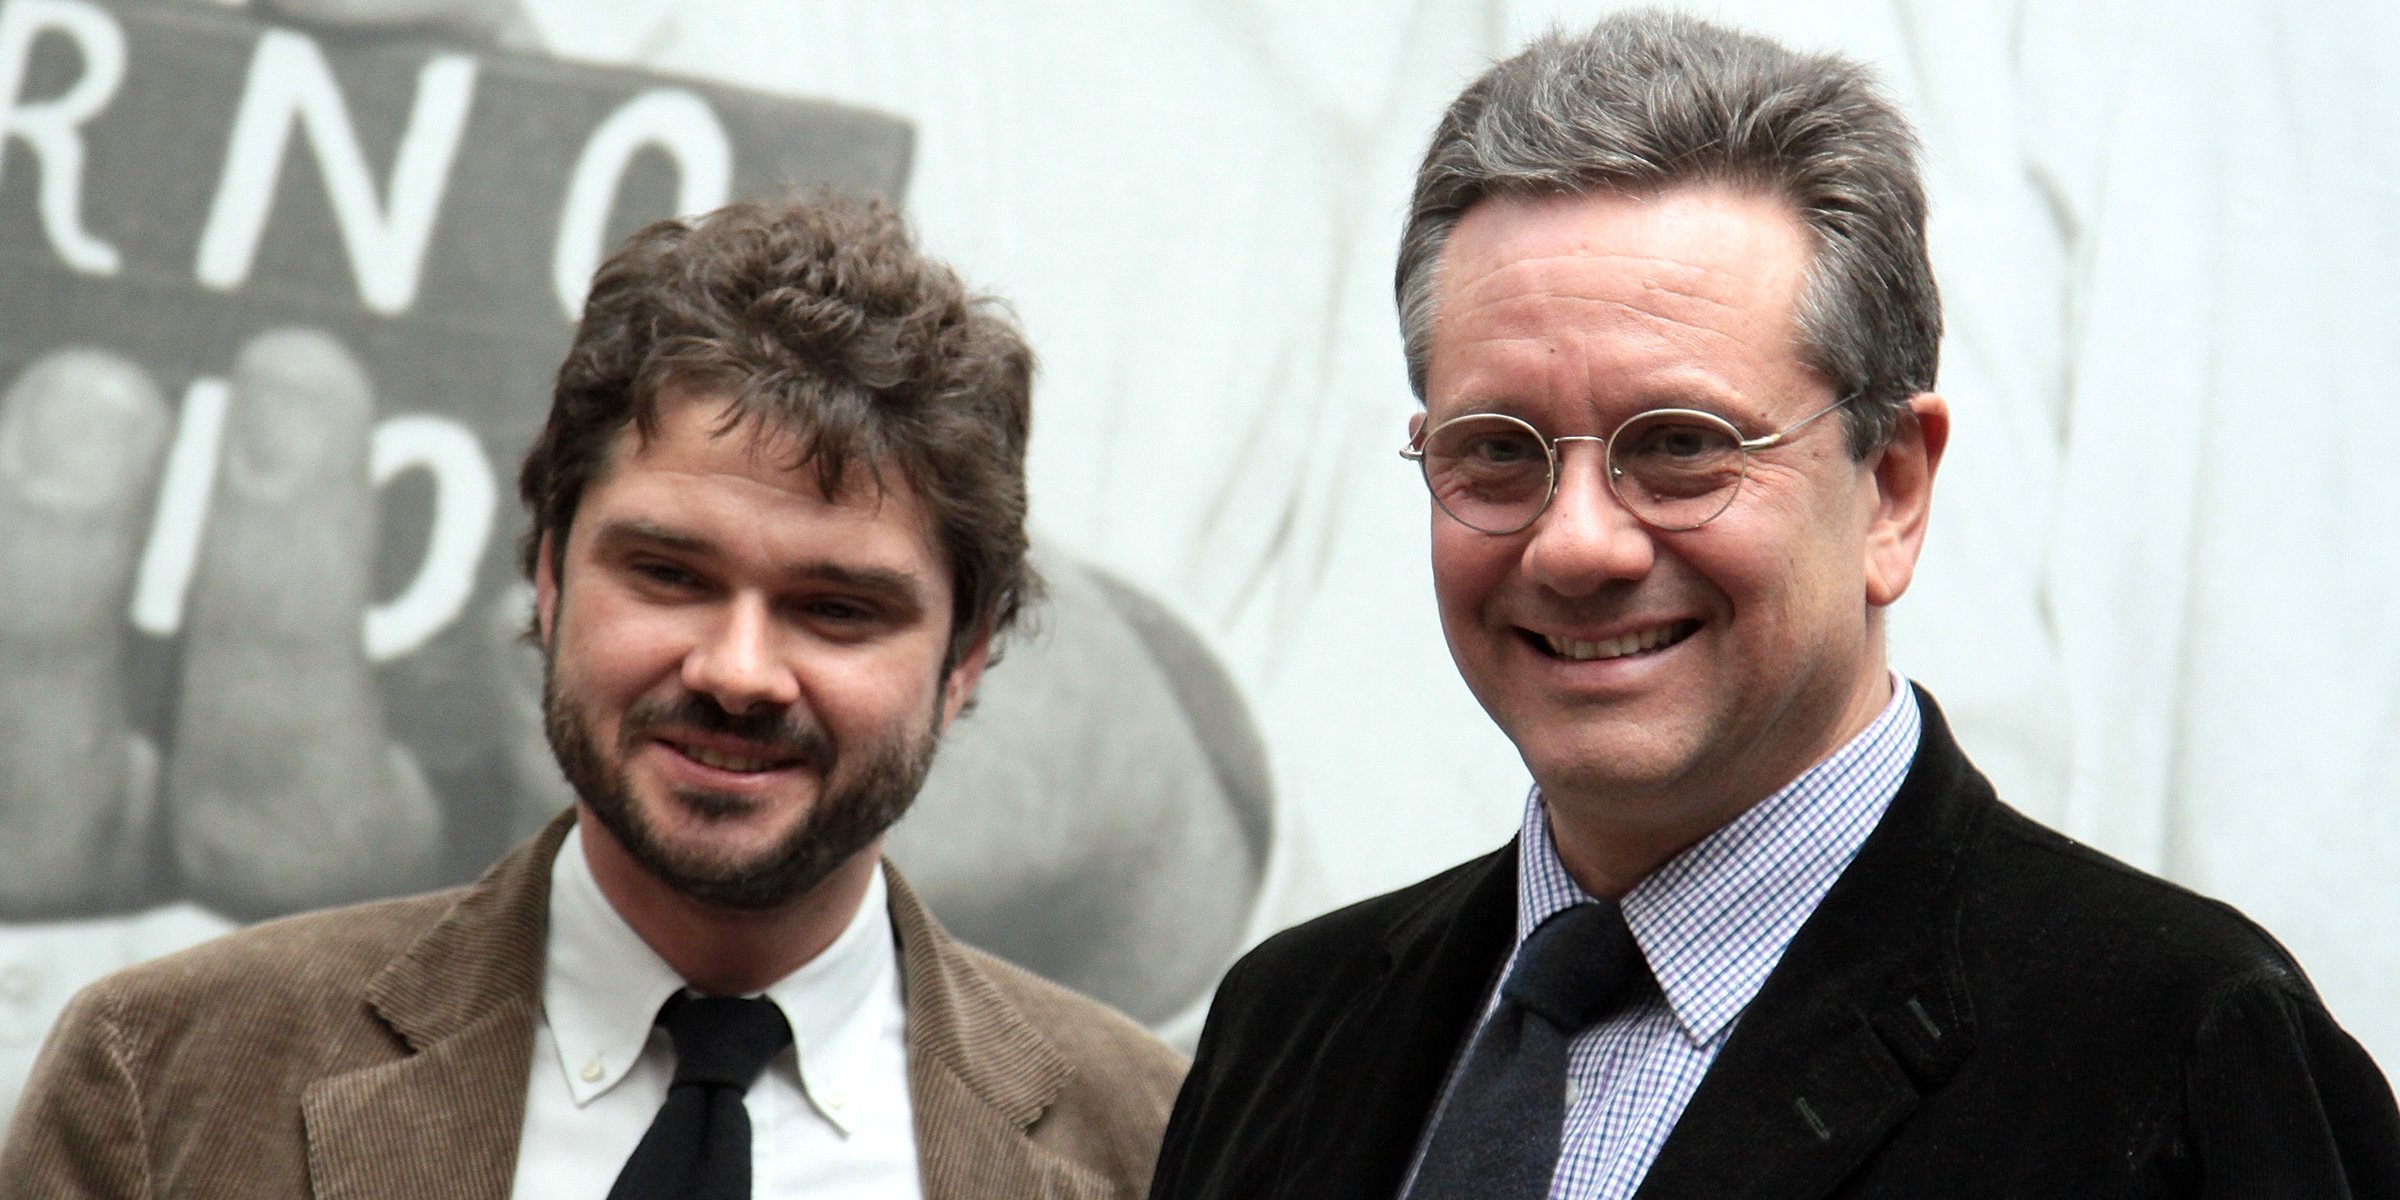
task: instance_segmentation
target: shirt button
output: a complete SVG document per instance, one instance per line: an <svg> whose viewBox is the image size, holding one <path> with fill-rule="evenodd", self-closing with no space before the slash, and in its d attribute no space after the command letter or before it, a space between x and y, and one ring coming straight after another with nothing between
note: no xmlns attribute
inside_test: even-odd
<svg viewBox="0 0 2400 1200"><path fill-rule="evenodd" d="M1582 1090L1577 1082L1570 1080L1565 1087L1564 1099L1567 1107L1572 1107L1579 1103L1582 1096Z"/></svg>
<svg viewBox="0 0 2400 1200"><path fill-rule="evenodd" d="M580 1077L584 1082L591 1083L599 1082L605 1074L604 1063L596 1057L586 1061L580 1069Z"/></svg>
<svg viewBox="0 0 2400 1200"><path fill-rule="evenodd" d="M838 1112L844 1109L846 1105L846 1095L839 1090L830 1089L824 1093L824 1105L830 1110Z"/></svg>

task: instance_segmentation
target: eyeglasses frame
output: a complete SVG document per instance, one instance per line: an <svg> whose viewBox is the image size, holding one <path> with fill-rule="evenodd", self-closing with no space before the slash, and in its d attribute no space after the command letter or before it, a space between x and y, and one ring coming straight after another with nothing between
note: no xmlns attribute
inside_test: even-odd
<svg viewBox="0 0 2400 1200"><path fill-rule="evenodd" d="M1725 417L1704 410L1675 407L1649 409L1630 415L1606 435L1569 435L1553 437L1523 418L1498 412L1465 412L1432 426L1423 426L1398 452L1401 458L1417 463L1432 498L1444 514L1469 529L1494 537L1515 535L1538 522L1554 501L1560 480L1559 445L1569 442L1591 442L1600 444L1610 494L1627 513L1646 526L1665 532L1685 532L1706 526L1731 507L1747 478L1750 454L1778 446L1820 418L1845 406L1855 395L1847 394L1778 430L1753 438L1743 438L1740 429ZM1739 476L1725 494L1725 502L1698 521L1682 525L1668 524L1645 517L1618 491L1617 479L1624 473L1607 458L1609 448L1625 429L1639 421L1660 416L1696 417L1729 430L1742 457ZM1521 426L1545 449L1548 483L1543 499L1525 522L1505 530L1489 530L1468 522L1443 504L1429 477L1424 475L1424 445L1430 437L1457 422L1479 418L1498 418Z"/></svg>

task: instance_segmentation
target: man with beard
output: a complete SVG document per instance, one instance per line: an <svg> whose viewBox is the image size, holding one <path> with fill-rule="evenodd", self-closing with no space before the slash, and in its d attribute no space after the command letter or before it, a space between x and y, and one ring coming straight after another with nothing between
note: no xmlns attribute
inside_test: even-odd
<svg viewBox="0 0 2400 1200"><path fill-rule="evenodd" d="M879 205L825 194L779 207L745 205L641 230L601 268L520 485L533 517L524 553L546 665L545 724L578 805L465 889L276 921L102 981L77 998L52 1034L0 1158L0 1196L232 1196L1130 1196L1142 1186L1181 1066L1175 1054L1114 1013L949 939L878 854L1027 594L1024 469L1031 356L1013 326L912 247L898 219Z"/></svg>

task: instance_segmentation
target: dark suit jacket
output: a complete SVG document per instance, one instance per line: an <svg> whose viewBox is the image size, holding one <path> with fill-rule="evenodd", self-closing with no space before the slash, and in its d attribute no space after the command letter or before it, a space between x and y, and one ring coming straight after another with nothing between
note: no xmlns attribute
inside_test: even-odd
<svg viewBox="0 0 2400 1200"><path fill-rule="evenodd" d="M551 861L569 823L562 819L467 888L274 921L99 981L71 1002L41 1055L0 1157L0 1198L23 1199L172 1197L504 1200L511 1188L540 997ZM950 939L894 874L890 894L907 1010L908 1070L923 1190L928 1200L1037 1197L1113 1200L1139 1195L1182 1064L1179 1056L1112 1011Z"/></svg>
<svg viewBox="0 0 2400 1200"><path fill-rule="evenodd" d="M1822 1198L2089 1200L2170 1197L2400 1198L2400 1115L2376 1066L2332 1020L2285 951L2233 910L2117 863L2005 808L1963 756L1923 692L1922 746L1891 808L1737 1023L1638 1192L1644 1200L1813 1200ZM1514 847L1277 935L1237 964L1223 982L1165 1137L1152 1200L1388 1200L1397 1193L1431 1107L1513 940L1516 859Z"/></svg>

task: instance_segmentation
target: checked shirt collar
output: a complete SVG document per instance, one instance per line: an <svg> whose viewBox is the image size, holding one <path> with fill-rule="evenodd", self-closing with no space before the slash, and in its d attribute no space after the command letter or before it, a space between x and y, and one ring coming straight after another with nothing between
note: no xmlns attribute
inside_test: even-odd
<svg viewBox="0 0 2400 1200"><path fill-rule="evenodd" d="M1892 699L1870 725L1844 746L1729 823L1675 856L1634 887L1621 901L1625 916L1684 1036L1696 1047L1718 1041L1762 986L1792 940L1877 824L1913 761L1922 721L1912 688L1895 673ZM1516 945L1551 914L1591 898L1567 874L1555 852L1538 786L1528 796L1521 832Z"/></svg>

